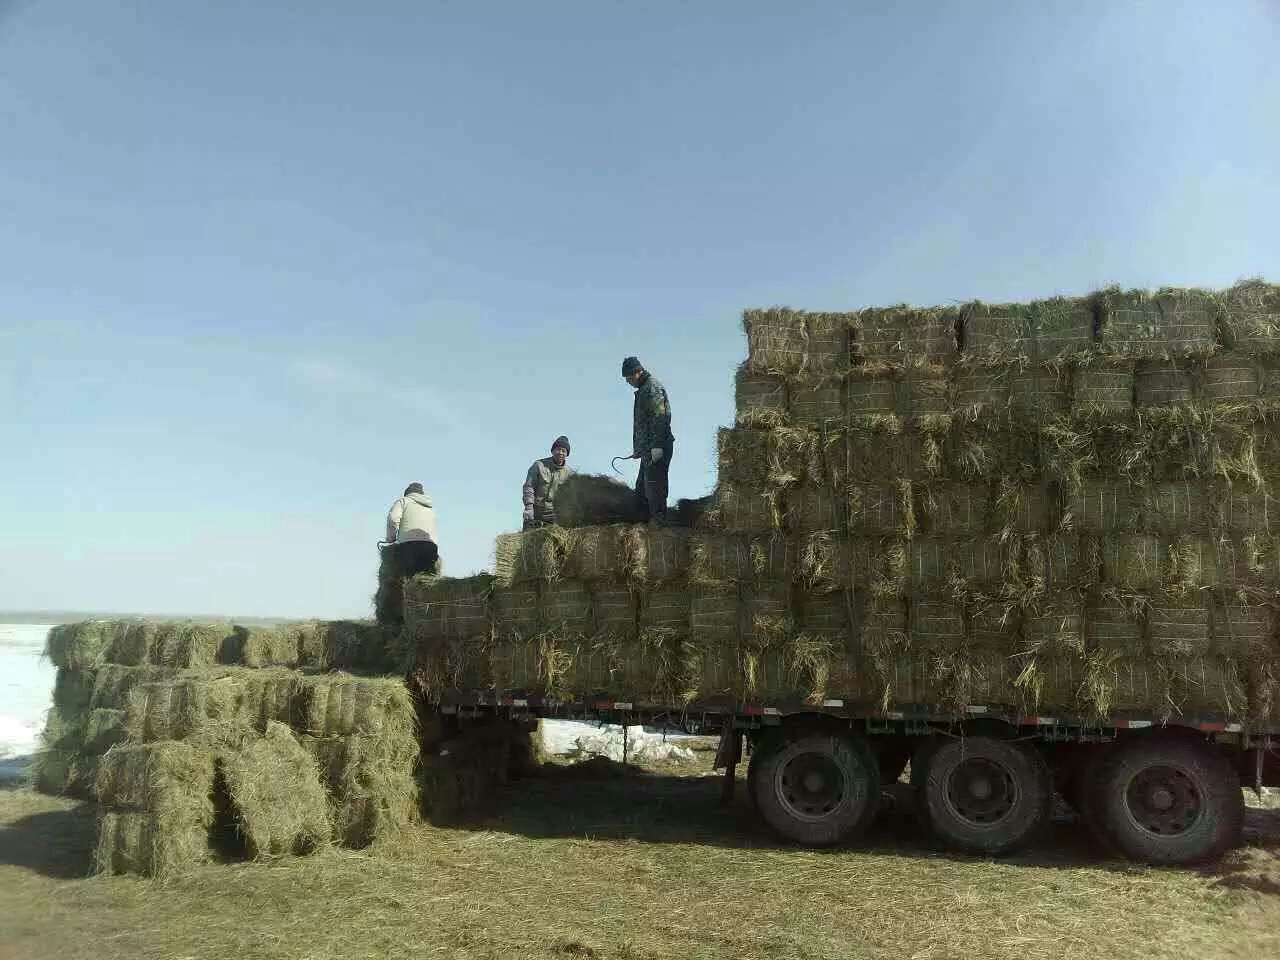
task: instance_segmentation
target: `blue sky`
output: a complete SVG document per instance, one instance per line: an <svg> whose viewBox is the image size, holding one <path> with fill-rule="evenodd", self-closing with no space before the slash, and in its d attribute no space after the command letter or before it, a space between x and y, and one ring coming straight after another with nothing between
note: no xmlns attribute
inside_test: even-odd
<svg viewBox="0 0 1280 960"><path fill-rule="evenodd" d="M487 566L495 533L518 526L522 473L559 432L572 437L574 466L599 472L630 446L631 391L618 376L621 357L634 352L669 386L675 413L674 495L701 495L714 483L713 430L732 419L732 371L746 351L737 320L742 307L783 303L817 310L1081 293L1108 283L1225 285L1250 274L1280 279L1280 57L1280 3L710 3L147 2L0 0L0 607L334 616L367 614L385 508L409 480L421 480L437 499L446 567L461 574Z"/></svg>

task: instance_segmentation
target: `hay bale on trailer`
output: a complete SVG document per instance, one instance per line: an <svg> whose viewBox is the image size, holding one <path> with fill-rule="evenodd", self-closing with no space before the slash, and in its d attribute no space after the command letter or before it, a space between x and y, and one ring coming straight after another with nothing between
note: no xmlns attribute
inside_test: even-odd
<svg viewBox="0 0 1280 960"><path fill-rule="evenodd" d="M783 374L818 373L840 369L849 363L849 317L841 314L803 312L778 307L770 309L745 311L742 320L748 343L748 365L755 371Z"/></svg>
<svg viewBox="0 0 1280 960"><path fill-rule="evenodd" d="M955 359L957 352L957 331L960 320L960 310L953 308L914 308L904 304L894 307L865 309L854 315L855 332L852 348L855 358L864 361L882 361L894 363L942 362Z"/></svg>
<svg viewBox="0 0 1280 960"><path fill-rule="evenodd" d="M786 425L789 421L789 404L786 380L782 376L766 373L753 372L745 362L738 370L735 376L735 421L739 427L754 427L770 429Z"/></svg>
<svg viewBox="0 0 1280 960"><path fill-rule="evenodd" d="M1239 284L1220 295L1218 323L1223 342L1230 348L1255 357L1271 357L1280 354L1280 285L1268 284L1259 279L1252 279Z"/></svg>
<svg viewBox="0 0 1280 960"><path fill-rule="evenodd" d="M574 528L619 523L637 523L646 520L646 513L633 488L618 480L605 475L574 473L565 479L556 490L554 502L557 521L561 526Z"/></svg>

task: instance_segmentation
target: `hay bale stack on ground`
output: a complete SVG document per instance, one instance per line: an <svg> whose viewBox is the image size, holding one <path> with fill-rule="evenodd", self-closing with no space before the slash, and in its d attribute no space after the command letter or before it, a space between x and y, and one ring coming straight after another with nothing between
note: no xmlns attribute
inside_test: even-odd
<svg viewBox="0 0 1280 960"><path fill-rule="evenodd" d="M102 808L94 869L105 874L134 873L161 878L173 877L211 858L209 835L214 825L215 770L213 753L183 743L163 742L150 744L116 746L104 756L97 775L97 792Z"/></svg>

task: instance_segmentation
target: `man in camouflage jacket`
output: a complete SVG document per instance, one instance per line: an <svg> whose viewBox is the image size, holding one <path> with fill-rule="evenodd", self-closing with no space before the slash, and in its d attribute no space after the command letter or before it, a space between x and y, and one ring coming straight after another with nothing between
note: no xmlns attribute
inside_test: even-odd
<svg viewBox="0 0 1280 960"><path fill-rule="evenodd" d="M556 491L564 480L574 472L566 464L571 449L568 438L562 435L552 443L551 456L535 461L528 470L522 491L523 501L523 529L528 530L538 526L552 525L556 522L554 500Z"/></svg>
<svg viewBox="0 0 1280 960"><path fill-rule="evenodd" d="M665 520L669 470L675 440L671 430L671 409L666 390L660 382L645 369L635 356L623 360L622 371L624 379L636 390L633 419L633 458L641 460L635 488L652 519Z"/></svg>

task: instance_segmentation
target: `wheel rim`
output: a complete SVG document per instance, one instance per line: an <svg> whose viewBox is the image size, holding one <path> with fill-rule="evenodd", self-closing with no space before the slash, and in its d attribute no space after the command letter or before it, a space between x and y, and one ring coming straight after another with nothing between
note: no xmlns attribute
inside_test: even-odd
<svg viewBox="0 0 1280 960"><path fill-rule="evenodd" d="M1156 837L1174 837L1184 834L1193 828L1200 818L1203 807L1203 797L1194 780L1181 768L1165 765L1157 765L1140 770L1130 781L1125 791L1126 811L1132 823L1143 832Z"/></svg>
<svg viewBox="0 0 1280 960"><path fill-rule="evenodd" d="M848 786L844 772L828 754L805 752L791 757L779 766L775 779L775 792L780 803L792 817L811 822L820 821L832 815L845 800Z"/></svg>
<svg viewBox="0 0 1280 960"><path fill-rule="evenodd" d="M945 791L946 801L952 815L975 827L988 827L999 823L1009 816L1017 805L1020 793L1016 778L1008 768L988 758L971 757L956 766L948 778Z"/></svg>

